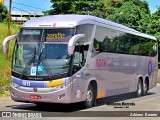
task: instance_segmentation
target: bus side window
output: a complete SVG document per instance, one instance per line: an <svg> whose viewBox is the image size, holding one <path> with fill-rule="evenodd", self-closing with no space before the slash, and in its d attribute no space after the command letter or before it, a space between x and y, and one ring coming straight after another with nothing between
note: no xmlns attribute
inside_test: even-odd
<svg viewBox="0 0 160 120"><path fill-rule="evenodd" d="M84 56L84 61L86 61L88 51L89 47L89 45L84 45L84 54L83 52Z"/></svg>
<svg viewBox="0 0 160 120"><path fill-rule="evenodd" d="M93 52L98 51L99 51L100 47L99 43L95 38L94 41Z"/></svg>
<svg viewBox="0 0 160 120"><path fill-rule="evenodd" d="M81 45L77 45L75 46L74 59L74 69L73 73L75 73L79 70L81 69L81 64L83 59L82 50L82 46Z"/></svg>
<svg viewBox="0 0 160 120"><path fill-rule="evenodd" d="M102 48L101 47L101 43L99 42L95 39L94 40L92 51L92 57L93 57L99 53L100 53L100 52Z"/></svg>
<svg viewBox="0 0 160 120"><path fill-rule="evenodd" d="M89 45L76 45L75 49L74 58L74 73L81 69L85 64L87 56Z"/></svg>

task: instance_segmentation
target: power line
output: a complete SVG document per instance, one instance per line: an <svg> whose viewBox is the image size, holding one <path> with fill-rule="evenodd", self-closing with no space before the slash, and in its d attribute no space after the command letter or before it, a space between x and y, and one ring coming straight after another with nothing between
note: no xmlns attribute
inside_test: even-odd
<svg viewBox="0 0 160 120"><path fill-rule="evenodd" d="M33 11L27 7L26 7L29 11ZM17 0L22 4L24 4L19 0Z"/></svg>
<svg viewBox="0 0 160 120"><path fill-rule="evenodd" d="M27 5L22 3L15 2L11 2L13 3L21 5L27 7L33 8L41 10L46 10L44 9L32 6ZM10 2L8 0L5 1Z"/></svg>
<svg viewBox="0 0 160 120"><path fill-rule="evenodd" d="M16 7L12 7L12 12L14 8L15 9L23 11L28 13L32 13L33 12L29 12L23 9L18 8ZM8 8L9 8L9 6L5 6Z"/></svg>
<svg viewBox="0 0 160 120"><path fill-rule="evenodd" d="M35 9L46 10L41 8L36 7L23 4L15 2L13 2L13 3L21 5L28 7L35 8Z"/></svg>
<svg viewBox="0 0 160 120"><path fill-rule="evenodd" d="M25 12L31 13L27 11L26 10L15 7L12 7L12 11L14 8Z"/></svg>

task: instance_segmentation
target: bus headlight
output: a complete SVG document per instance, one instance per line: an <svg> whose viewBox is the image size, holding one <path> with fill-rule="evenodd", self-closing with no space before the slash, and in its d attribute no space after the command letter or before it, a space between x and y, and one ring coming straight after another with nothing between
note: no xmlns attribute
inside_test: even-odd
<svg viewBox="0 0 160 120"><path fill-rule="evenodd" d="M16 88L20 87L21 86L13 82L12 78L11 80L11 86L15 87Z"/></svg>
<svg viewBox="0 0 160 120"><path fill-rule="evenodd" d="M54 90L58 90L67 88L74 82L72 81L68 82L67 82L63 84L53 87Z"/></svg>

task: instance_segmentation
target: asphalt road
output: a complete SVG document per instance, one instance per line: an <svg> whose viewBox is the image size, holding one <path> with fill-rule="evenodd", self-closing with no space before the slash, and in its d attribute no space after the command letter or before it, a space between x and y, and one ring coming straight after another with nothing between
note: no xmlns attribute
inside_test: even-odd
<svg viewBox="0 0 160 120"><path fill-rule="evenodd" d="M15 102L10 99L10 97L2 98L0 98L0 111L10 111L14 112L16 111L24 113L33 112L39 113L39 117L42 113L42 116L52 116L47 118L47 120L50 119L58 119L54 116L57 116L59 120L60 119L70 119L68 120L75 119L90 119L92 116L92 120L97 119L106 119L105 117L108 116L107 120L110 119L126 120L131 119L137 119L137 120L141 119L150 120L154 119L160 120L160 117L124 117L126 118L122 117L129 114L137 113L139 116L139 112L136 111L151 111L154 113L153 111L159 111L160 111L160 86L158 83L157 87L156 87L149 91L149 95L138 98L134 98L132 94L119 95L119 96L110 97L103 99L99 99L96 106L92 108L88 109L84 109L81 104L59 105L61 104L51 104L39 106L34 105L36 104L29 103L25 103ZM45 117L39 118L41 117L35 118L33 117L28 119L39 120L45 119L43 118ZM1 118L4 119L11 120L15 119L18 120L23 118L19 118L15 117L16 118ZM123 111L131 111L130 113L126 112L126 113ZM125 104L130 104L128 105L123 105ZM120 117L115 117L115 116L119 116ZM22 119L27 119L28 118L24 118ZM150 112L146 113L150 114ZM112 111L114 112L109 112Z"/></svg>

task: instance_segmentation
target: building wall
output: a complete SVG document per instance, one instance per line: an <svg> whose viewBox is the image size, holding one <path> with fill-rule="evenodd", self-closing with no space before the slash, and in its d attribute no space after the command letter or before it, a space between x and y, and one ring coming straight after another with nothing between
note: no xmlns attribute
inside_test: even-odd
<svg viewBox="0 0 160 120"><path fill-rule="evenodd" d="M35 19L33 18L39 17L44 15L44 13L40 12L24 12L16 11L12 11L11 13L12 21L14 21L17 25L21 25L25 22L30 19Z"/></svg>

